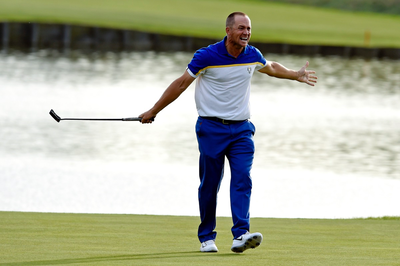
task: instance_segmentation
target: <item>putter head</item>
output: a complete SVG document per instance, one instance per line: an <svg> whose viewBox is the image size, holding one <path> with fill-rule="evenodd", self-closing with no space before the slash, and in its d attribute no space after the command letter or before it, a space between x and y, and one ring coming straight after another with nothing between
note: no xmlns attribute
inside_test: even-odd
<svg viewBox="0 0 400 266"><path fill-rule="evenodd" d="M61 118L57 115L53 109L51 109L49 113L57 122L60 122L61 120Z"/></svg>

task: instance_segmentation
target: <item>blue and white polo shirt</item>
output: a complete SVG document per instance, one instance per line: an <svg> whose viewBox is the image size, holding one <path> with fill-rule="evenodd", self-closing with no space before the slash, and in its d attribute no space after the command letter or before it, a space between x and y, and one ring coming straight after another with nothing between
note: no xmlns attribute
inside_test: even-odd
<svg viewBox="0 0 400 266"><path fill-rule="evenodd" d="M197 109L199 116L217 117L222 119L231 120L245 120L250 118L250 108L249 104L250 96L250 86L251 78L255 70L265 67L268 63L259 50L251 45L247 45L242 53L236 59L228 53L225 46L226 37L221 41L200 49L195 53L193 58L187 68L188 73L196 79L195 100Z"/></svg>

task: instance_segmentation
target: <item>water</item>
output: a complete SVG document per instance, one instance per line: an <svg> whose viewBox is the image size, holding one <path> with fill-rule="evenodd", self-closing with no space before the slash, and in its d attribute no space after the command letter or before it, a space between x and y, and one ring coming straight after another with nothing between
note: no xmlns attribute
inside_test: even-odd
<svg viewBox="0 0 400 266"><path fill-rule="evenodd" d="M192 53L163 53L147 52L82 54L74 51L67 55L46 50L28 54L15 52L0 55L0 211L21 211L197 215L198 155L194 126L197 116L194 103L194 84L178 99L159 114L152 125L142 125L137 122L92 122L62 121L58 124L47 114L52 107L61 117L123 117L136 116L150 108L173 79L182 74L191 58ZM252 174L254 185L251 212L252 217L343 218L394 215L399 216L400 184L400 63L396 61L312 57L266 54L266 59L279 61L288 67L298 69L309 59L311 69L317 70L319 82L315 88L297 82L275 79L258 73L253 77L252 98L252 120L256 127L256 157ZM229 216L229 168L226 172L219 196L218 215Z"/></svg>

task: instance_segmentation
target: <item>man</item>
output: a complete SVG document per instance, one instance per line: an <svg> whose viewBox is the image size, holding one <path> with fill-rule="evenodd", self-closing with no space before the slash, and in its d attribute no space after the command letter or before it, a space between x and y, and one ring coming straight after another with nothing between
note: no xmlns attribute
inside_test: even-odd
<svg viewBox="0 0 400 266"><path fill-rule="evenodd" d="M233 243L231 248L233 252L240 253L249 248L254 248L260 245L262 241L262 233L249 233L250 225L249 209L252 184L250 173L253 161L254 151L253 136L255 132L255 126L249 121L250 115L249 105L250 81L255 70L273 77L295 80L314 86L317 80L314 71L306 71L308 62L298 71L288 69L276 62L267 62L258 49L248 44L251 36L251 22L249 17L241 12L234 12L227 17L226 24L226 36L222 41L197 51L182 76L172 82L152 108L141 115L142 123L151 123L153 118L164 108L176 99L196 78L195 101L199 116L196 126L196 131L200 156L199 165L200 171L200 184L198 193L201 222L198 229L198 237L201 243L200 251L205 252L218 252L215 242L217 234L214 230L216 226L216 211L217 195L223 175L225 158L229 161L231 172L230 194L233 225L231 229L233 236Z"/></svg>

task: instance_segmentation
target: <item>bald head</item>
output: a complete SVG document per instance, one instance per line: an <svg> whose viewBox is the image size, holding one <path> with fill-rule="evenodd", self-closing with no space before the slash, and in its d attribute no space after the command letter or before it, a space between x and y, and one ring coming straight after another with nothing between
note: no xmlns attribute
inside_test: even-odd
<svg viewBox="0 0 400 266"><path fill-rule="evenodd" d="M234 12L232 13L227 17L226 22L226 27L228 27L232 28L233 24L234 26L235 21L235 17L238 16L245 16L249 17L244 13L242 12Z"/></svg>

